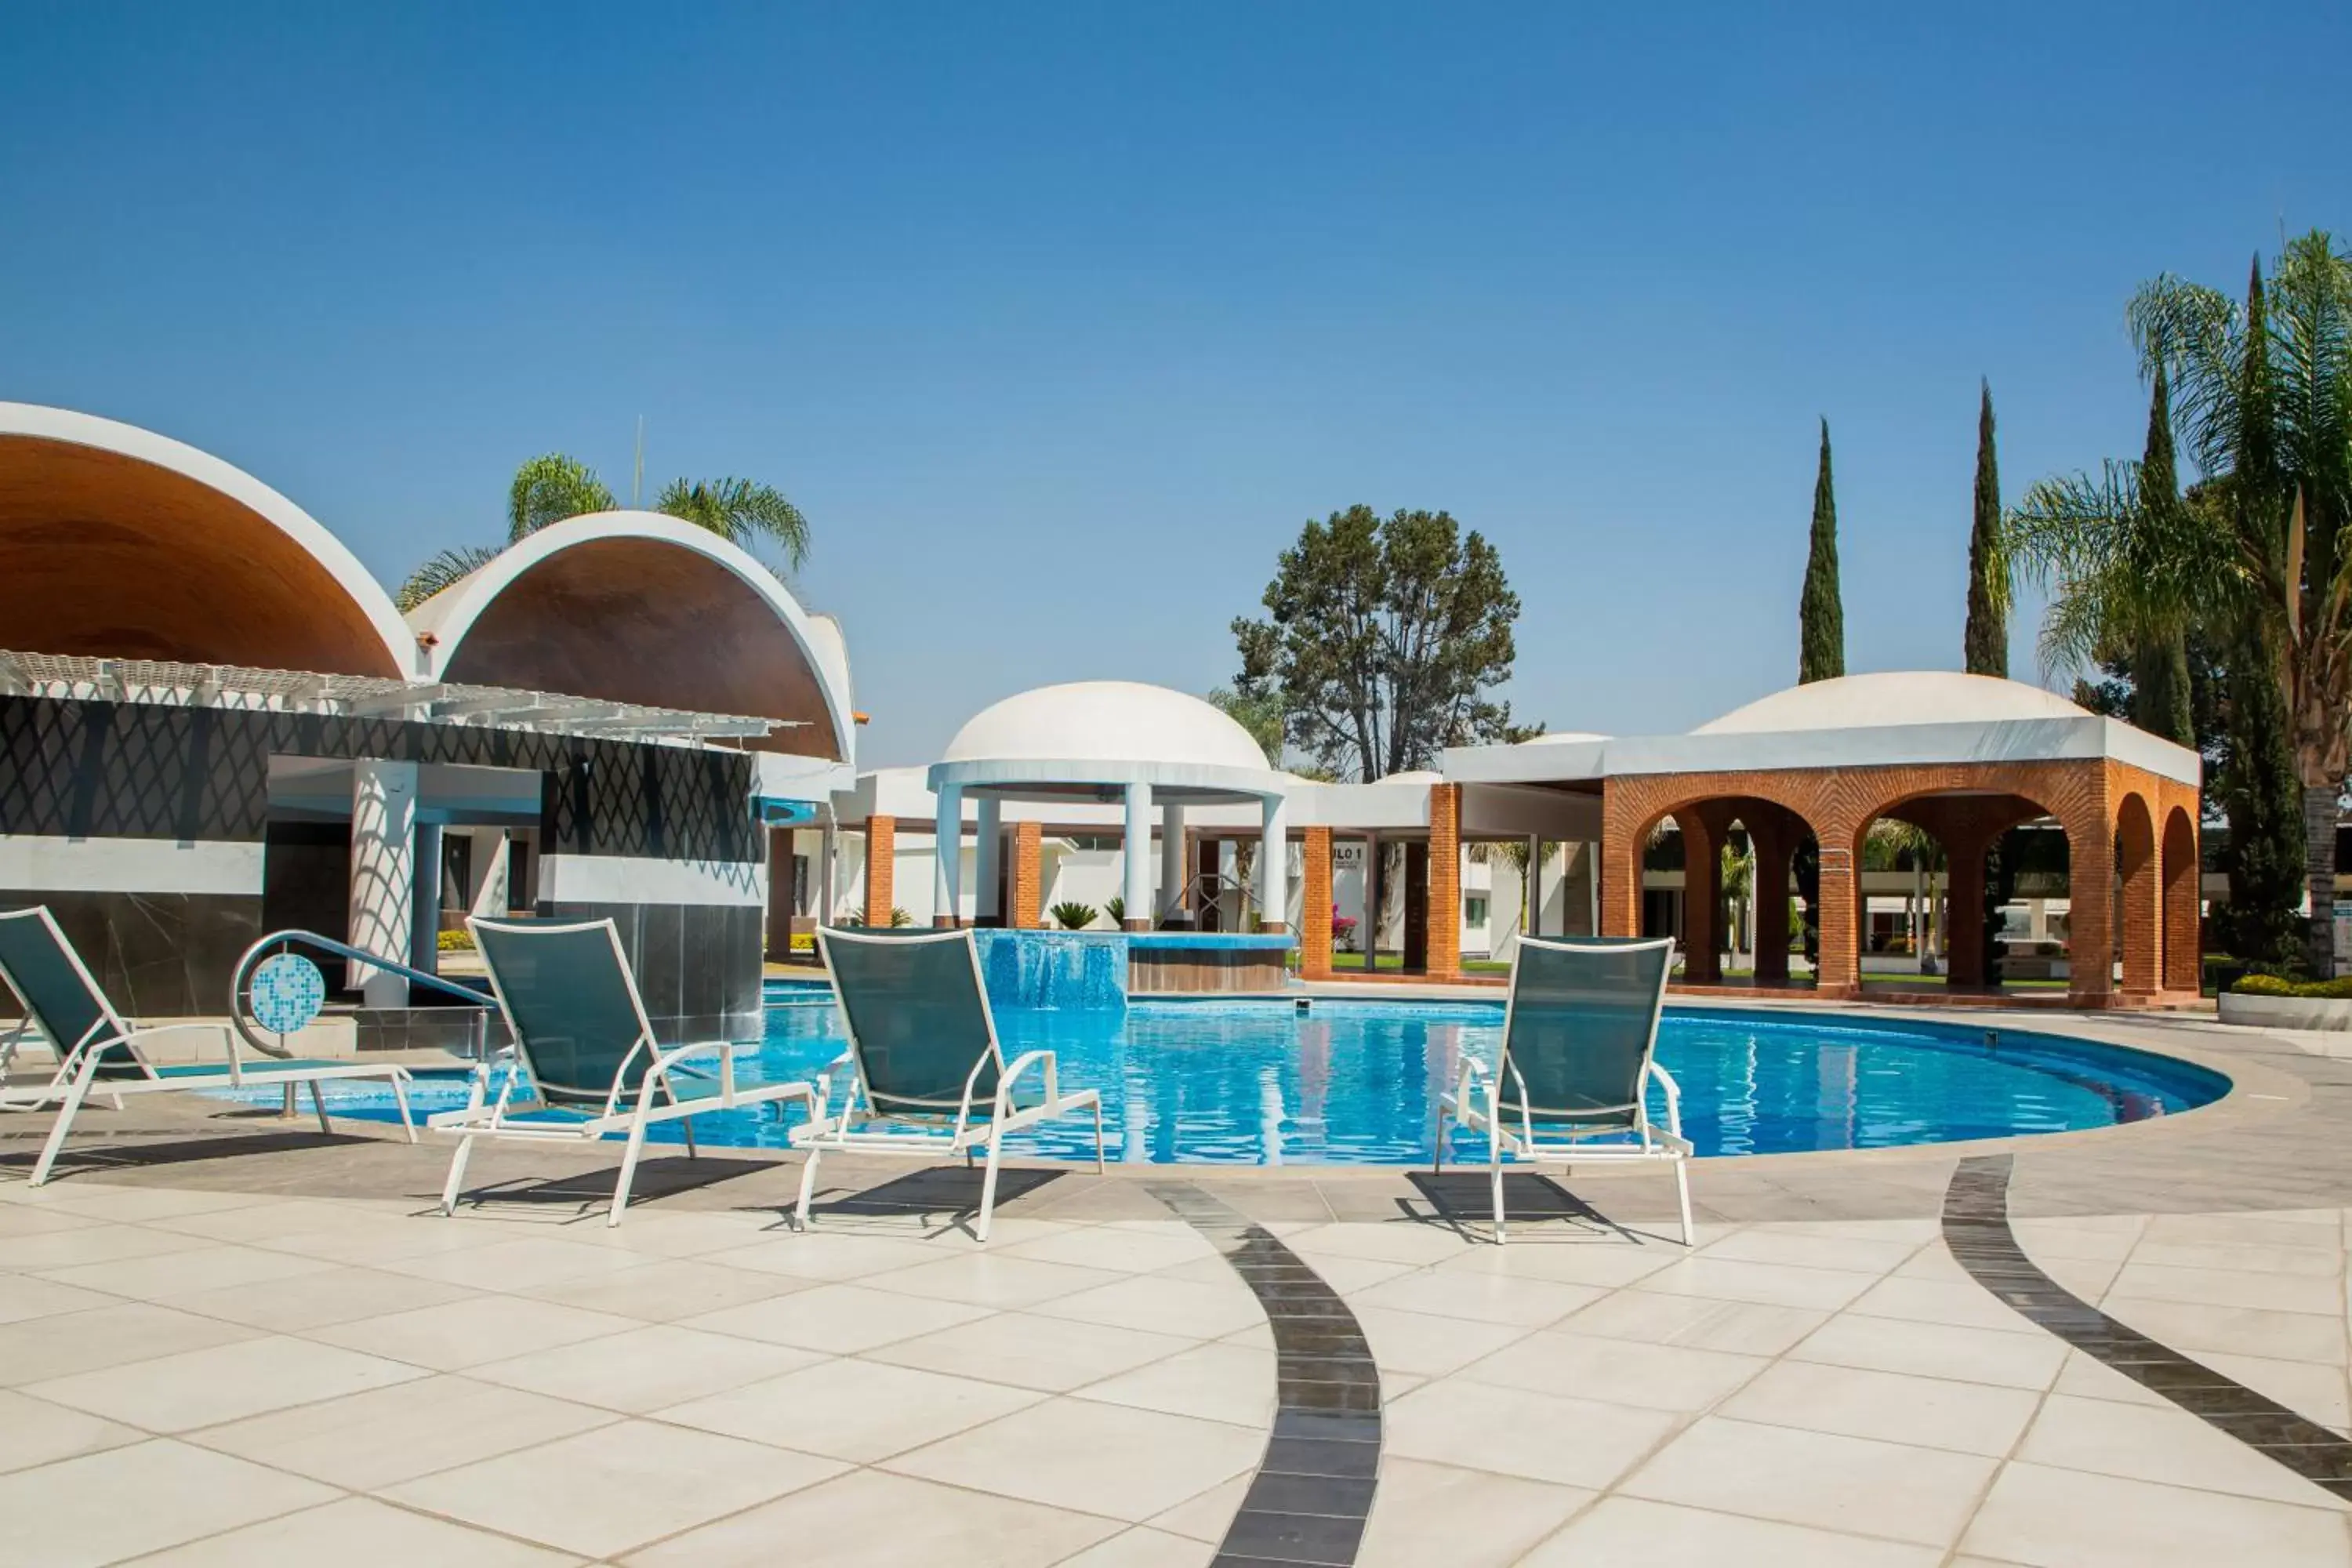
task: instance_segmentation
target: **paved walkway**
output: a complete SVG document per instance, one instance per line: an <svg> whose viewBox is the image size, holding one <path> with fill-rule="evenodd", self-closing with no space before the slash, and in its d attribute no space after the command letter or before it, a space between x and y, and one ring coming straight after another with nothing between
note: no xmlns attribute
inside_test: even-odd
<svg viewBox="0 0 2352 1568"><path fill-rule="evenodd" d="M1483 1178L1386 1173L1019 1172L984 1251L954 1221L973 1185L963 1172L827 1162L828 1202L809 1235L783 1227L798 1163L754 1155L650 1161L626 1226L602 1226L612 1162L536 1150L477 1152L478 1203L452 1220L428 1211L446 1155L361 1128L331 1141L216 1105L146 1103L89 1121L125 1149L36 1192L21 1183L34 1123L5 1123L0 1228L0 1563L835 1563L920 1562L1171 1568L1212 1563L1243 1509L1288 1508L1307 1495L1259 1474L1300 1341L1264 1304L1294 1254L1342 1300L1379 1370L1378 1478L1356 1562L1367 1564L2147 1565L2221 1562L2352 1565L2352 1510L2336 1495L2050 1332L1973 1279L1944 1242L1944 1197L1965 1150L1703 1162L1694 1174L1702 1244L1689 1255L1665 1239L1672 1196L1659 1178L1515 1184L1511 1245L1478 1241ZM2220 1107L2156 1125L2020 1142L2007 1202L2015 1237L2041 1273L2114 1319L2337 1434L2352 1427L2345 1254L2352 1190L2352 1063L2189 1020L2065 1020L2063 1028L2225 1055L2241 1091ZM1274 1561L1332 1562L1352 1530L1253 1537ZM1241 1265L1244 1216L1281 1245ZM1171 1210L1171 1179L1209 1199Z"/></svg>

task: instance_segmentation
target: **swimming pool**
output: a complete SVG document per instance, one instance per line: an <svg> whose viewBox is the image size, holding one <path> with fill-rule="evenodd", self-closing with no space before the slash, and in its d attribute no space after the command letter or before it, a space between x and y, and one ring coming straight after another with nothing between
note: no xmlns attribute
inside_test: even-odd
<svg viewBox="0 0 2352 1568"><path fill-rule="evenodd" d="M1460 1052L1492 1058L1501 1035L1501 1004L1316 1001L1304 1010L1292 1002L1136 1002L1123 1010L1002 1009L997 1016L1007 1055L1044 1046L1057 1050L1064 1083L1102 1089L1112 1159L1131 1163L1408 1164L1428 1162L1434 1098L1454 1082ZM2228 1091L2227 1078L2191 1064L2124 1047L2032 1032L1830 1015L1669 1008L1661 1030L1659 1058L1681 1085L1684 1128L1702 1156L1878 1147L2101 1127L2191 1110ZM765 1043L738 1064L746 1081L813 1077L838 1056L844 1042L838 1013L824 987L771 985ZM782 1148L798 1109L779 1120L772 1110L697 1116L696 1133L705 1142ZM1007 1140L1023 1155L1092 1159L1091 1120L1077 1116ZM331 1085L331 1105L361 1116L390 1115L389 1099L379 1087ZM461 1102L462 1083L446 1077L419 1085L418 1103L428 1110ZM1455 1132L1448 1158L1484 1156L1483 1141ZM673 1123L651 1134L674 1142L683 1136Z"/></svg>

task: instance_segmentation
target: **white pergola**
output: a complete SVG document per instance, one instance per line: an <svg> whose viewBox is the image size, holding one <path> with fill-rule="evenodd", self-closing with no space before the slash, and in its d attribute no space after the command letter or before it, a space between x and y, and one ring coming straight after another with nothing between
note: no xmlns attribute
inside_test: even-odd
<svg viewBox="0 0 2352 1568"><path fill-rule="evenodd" d="M927 774L937 809L936 923L953 924L961 896L960 844L965 797L974 800L977 838L975 909L983 924L1003 916L998 900L1003 801L1075 802L1123 806L1123 925L1129 931L1149 931L1183 899L1185 825L1188 807L1257 805L1265 850L1257 856L1259 909L1272 913L1265 929L1278 931L1286 904L1287 800L1293 779L1269 767L1261 750L1237 722L1205 701L1169 689L1130 682L1089 681L1041 688L1002 700L969 721ZM1164 908L1154 910L1150 851L1155 806L1160 813Z"/></svg>

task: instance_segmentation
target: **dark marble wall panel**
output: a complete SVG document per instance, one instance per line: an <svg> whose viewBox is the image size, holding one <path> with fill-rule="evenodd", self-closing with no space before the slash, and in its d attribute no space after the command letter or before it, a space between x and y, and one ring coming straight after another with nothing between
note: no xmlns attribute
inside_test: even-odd
<svg viewBox="0 0 2352 1568"><path fill-rule="evenodd" d="M42 891L0 890L0 910L46 904L118 1010L134 1019L225 1014L228 1005L228 984L238 958L262 933L262 899L257 895ZM12 996L0 1005L16 1006Z"/></svg>

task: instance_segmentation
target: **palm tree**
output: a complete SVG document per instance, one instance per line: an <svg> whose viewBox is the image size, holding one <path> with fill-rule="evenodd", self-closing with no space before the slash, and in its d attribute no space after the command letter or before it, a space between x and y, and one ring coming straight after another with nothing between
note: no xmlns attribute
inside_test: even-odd
<svg viewBox="0 0 2352 1568"><path fill-rule="evenodd" d="M781 547L794 571L805 563L811 534L804 516L779 489L731 476L713 480L674 479L656 499L656 510L703 528L746 549L763 537ZM591 468L564 454L550 453L526 460L518 469L509 489L507 544L510 545L553 523L616 508L616 498ZM486 564L500 552L498 547L467 546L443 550L413 572L395 593L395 603L405 613Z"/></svg>
<svg viewBox="0 0 2352 1568"><path fill-rule="evenodd" d="M763 535L782 549L794 571L803 565L809 548L809 529L805 518L787 498L772 487L732 477L705 481L673 480L656 498L655 510L703 528L747 549Z"/></svg>
<svg viewBox="0 0 2352 1568"><path fill-rule="evenodd" d="M2166 275L2141 287L2127 311L2144 374L2168 377L2183 444L2201 478L2179 505L2142 492L2138 465L2107 464L2102 475L2042 481L2011 518L2018 559L2055 584L2042 635L2045 658L2078 664L2099 649L2139 647L2198 626L2237 650L2235 661L2272 670L2289 730L2304 805L2309 966L2321 976L2333 973L2334 847L2339 794L2352 751L2352 256L2317 229L2288 243L2266 279L2257 258L2243 305L2217 290Z"/></svg>

